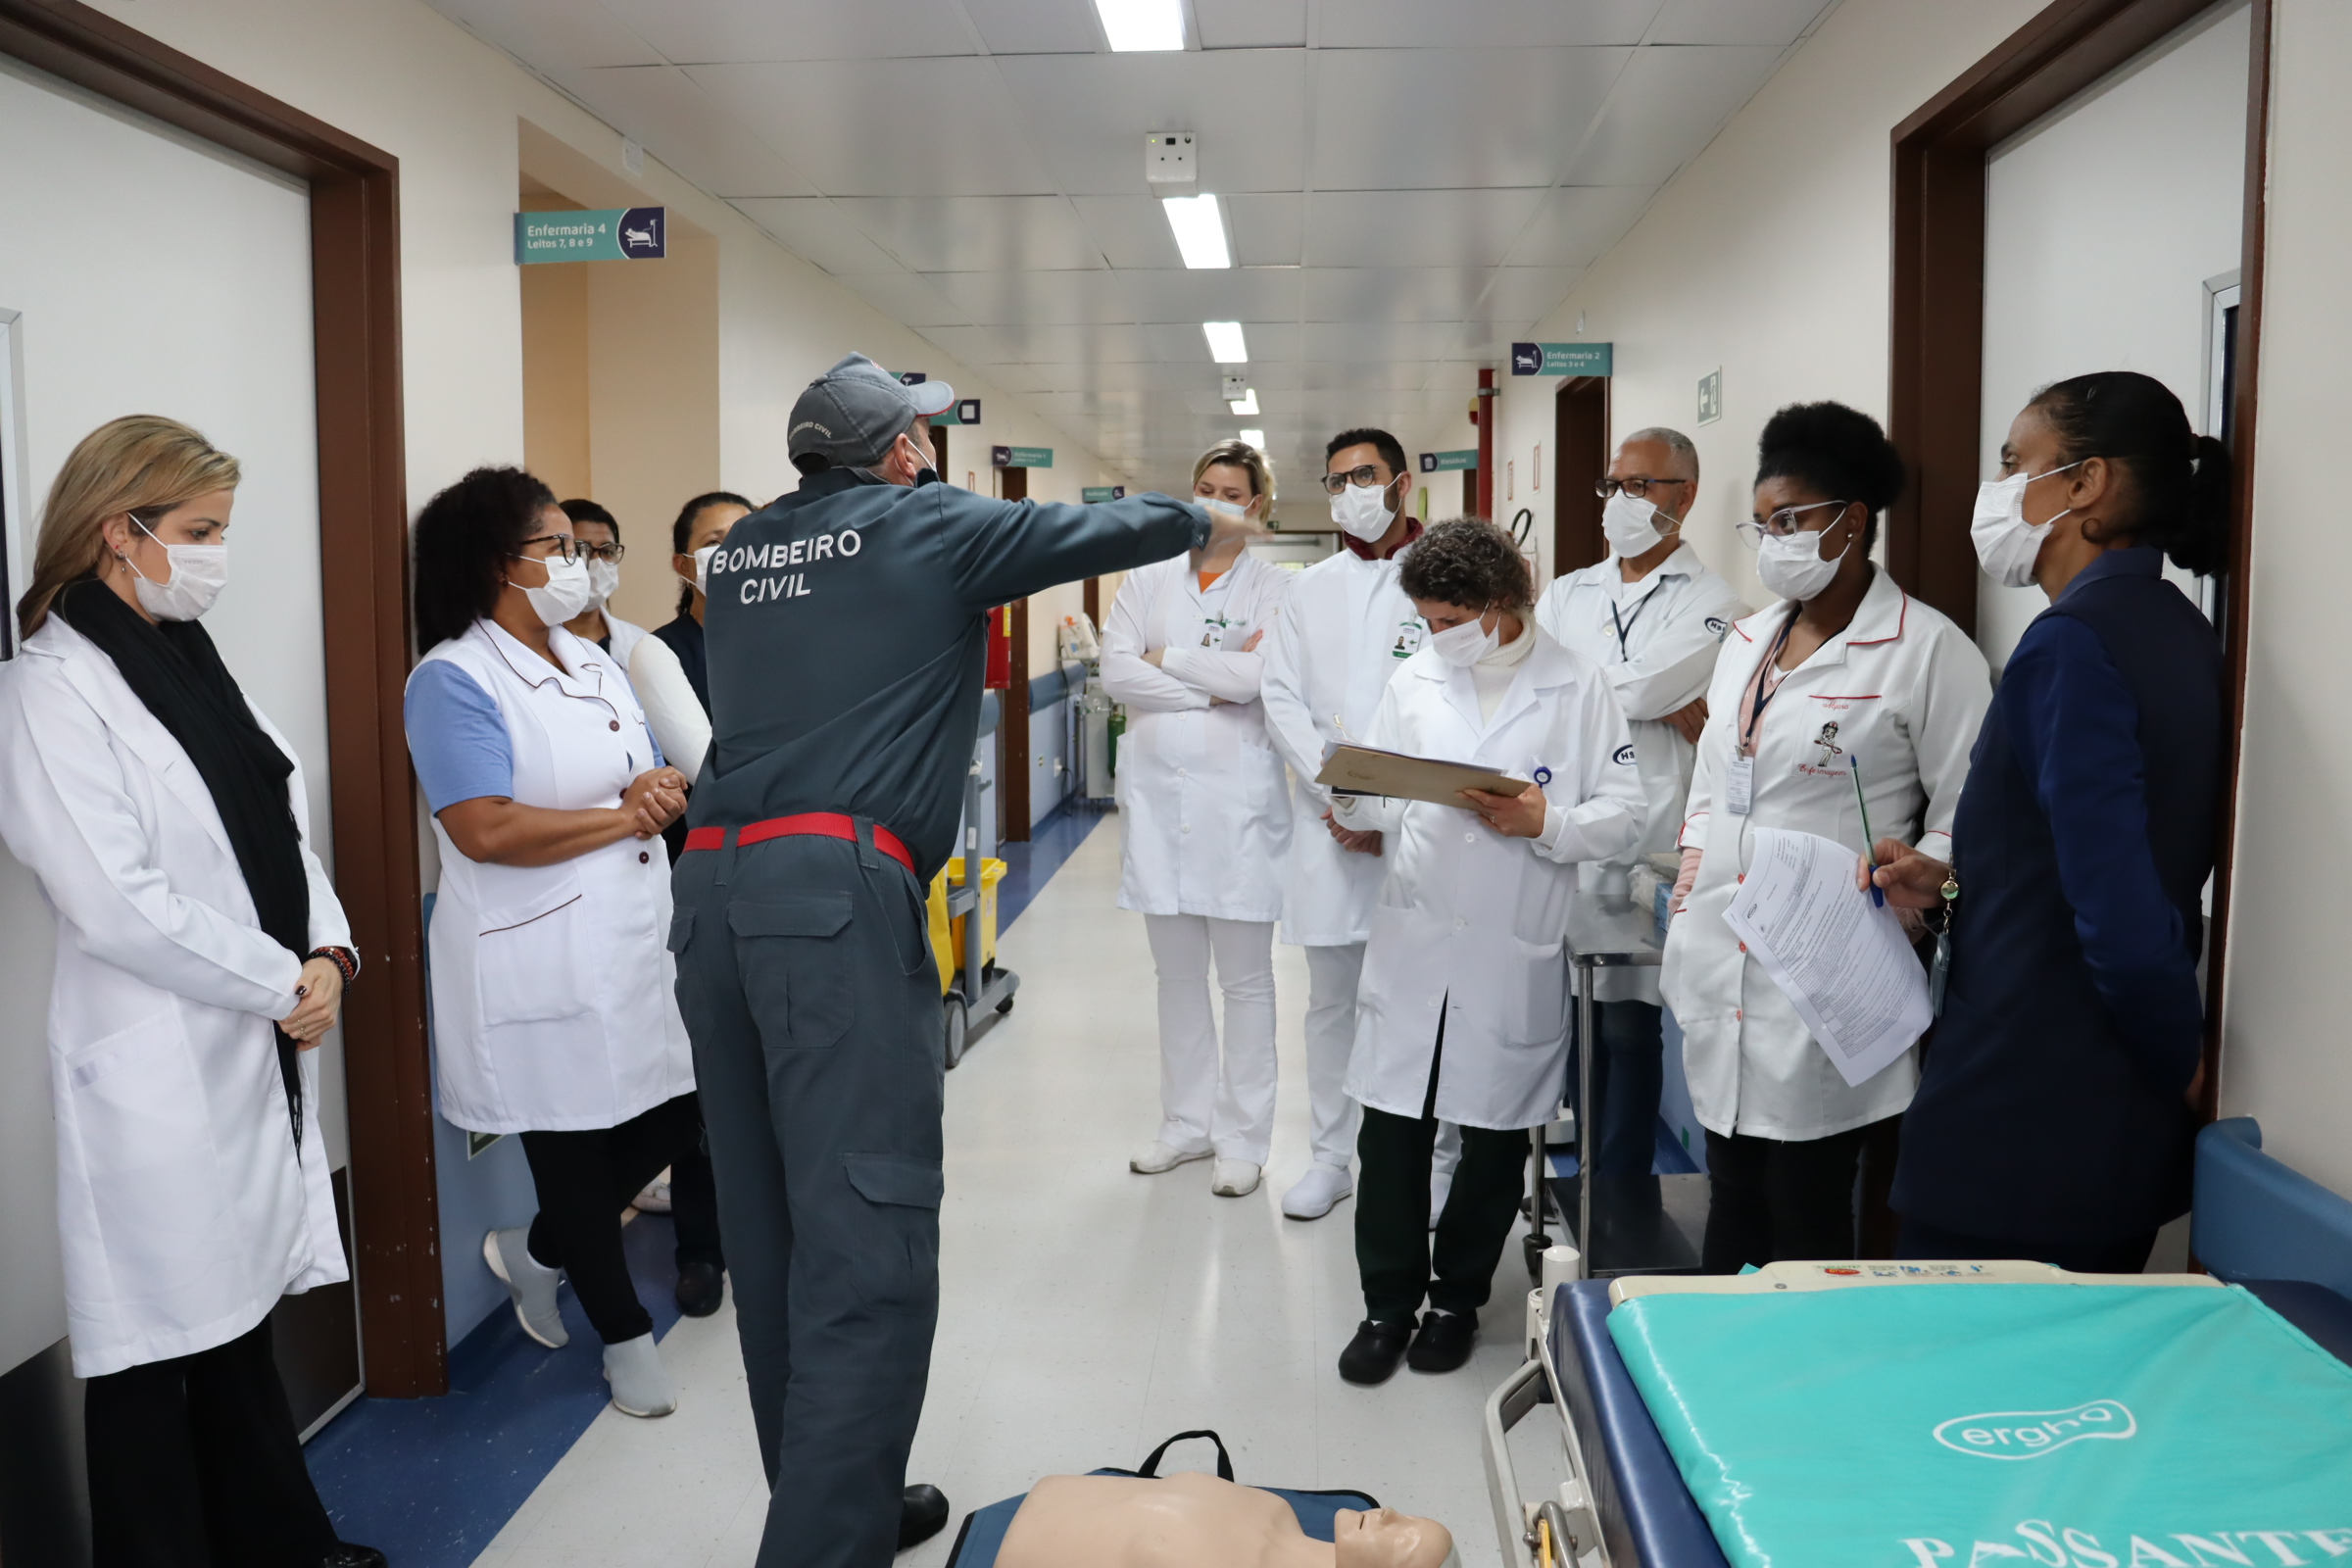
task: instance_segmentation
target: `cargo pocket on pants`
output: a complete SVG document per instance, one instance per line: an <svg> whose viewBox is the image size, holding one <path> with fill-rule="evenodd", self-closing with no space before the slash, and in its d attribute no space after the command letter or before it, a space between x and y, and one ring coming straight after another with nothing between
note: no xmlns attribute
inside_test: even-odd
<svg viewBox="0 0 2352 1568"><path fill-rule="evenodd" d="M737 940L737 959L744 995L765 1046L770 1048L808 1049L835 1046L856 1019L856 984L849 945L839 939L852 922L852 899L847 892L814 891L732 904L728 909L728 923Z"/></svg>
<svg viewBox="0 0 2352 1568"><path fill-rule="evenodd" d="M845 1152L841 1157L851 1186L871 1207L855 1268L859 1296L869 1307L887 1311L935 1310L938 1291L938 1212L944 1194L944 1173L939 1165L879 1153Z"/></svg>

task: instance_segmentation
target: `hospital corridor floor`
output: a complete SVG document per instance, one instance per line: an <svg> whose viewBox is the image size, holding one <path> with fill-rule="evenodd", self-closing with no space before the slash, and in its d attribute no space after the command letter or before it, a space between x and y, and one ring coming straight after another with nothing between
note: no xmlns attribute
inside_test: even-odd
<svg viewBox="0 0 2352 1568"><path fill-rule="evenodd" d="M1300 1029L1307 978L1298 949L1277 947L1282 1051L1279 1121L1266 1182L1246 1200L1211 1196L1206 1161L1152 1178L1129 1173L1125 1158L1158 1124L1152 968L1141 917L1115 908L1121 836L1115 817L1096 826L1002 935L1001 958L1022 976L1016 1008L980 1039L948 1081L941 1314L929 1389L908 1477L941 1486L955 1508L948 1530L898 1560L921 1568L946 1564L966 1511L1027 1490L1040 1476L1136 1464L1165 1437L1204 1427L1224 1436L1241 1481L1298 1488L1350 1488L1449 1526L1467 1562L1493 1559L1493 1528L1478 1446L1483 1399L1519 1361L1526 1286L1515 1242L1506 1251L1471 1364L1443 1377L1403 1371L1374 1390L1343 1384L1334 1363L1363 1313L1353 1263L1351 1201L1315 1223L1284 1219L1279 1195L1305 1167L1306 1113ZM683 1396L676 1414L648 1422L604 1409L474 1560L477 1568L742 1568L756 1556L765 1498L730 1305L707 1320L680 1320L662 1342ZM1210 1469L1214 1453L1204 1444L1181 1446L1166 1468ZM1541 1454L1520 1457L1523 1482L1544 1467Z"/></svg>

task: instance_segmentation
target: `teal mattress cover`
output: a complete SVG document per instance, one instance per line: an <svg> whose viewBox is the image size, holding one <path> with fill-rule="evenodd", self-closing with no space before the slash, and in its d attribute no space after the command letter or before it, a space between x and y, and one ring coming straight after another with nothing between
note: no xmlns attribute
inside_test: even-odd
<svg viewBox="0 0 2352 1568"><path fill-rule="evenodd" d="M1880 1286L1789 1294L1644 1296L1613 1309L1608 1331L1730 1563L1751 1568L2352 1568L2352 1371L2242 1289L2138 1285L1969 1284Z"/></svg>

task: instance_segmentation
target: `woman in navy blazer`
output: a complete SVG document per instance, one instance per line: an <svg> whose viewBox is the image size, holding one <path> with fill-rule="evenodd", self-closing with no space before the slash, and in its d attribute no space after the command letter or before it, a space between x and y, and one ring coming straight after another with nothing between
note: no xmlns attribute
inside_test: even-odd
<svg viewBox="0 0 2352 1568"><path fill-rule="evenodd" d="M1902 1257L2036 1259L2082 1271L2139 1272L2161 1225L2186 1211L2202 1071L2202 890L2212 869L2225 753L2221 654L2214 627L2161 572L2163 556L2199 574L2225 565L2230 460L2219 441L2193 434L2178 397L2146 374L2111 370L2050 385L2015 417L2002 450L2002 477L1982 487L1972 531L1985 571L2012 586L2038 583L2051 602L2016 645L1981 732L1954 828L1951 867L1889 840L1878 845L1876 880L1896 905L1932 909L1954 883L1947 997L1905 1125L1891 1202L1903 1217Z"/></svg>

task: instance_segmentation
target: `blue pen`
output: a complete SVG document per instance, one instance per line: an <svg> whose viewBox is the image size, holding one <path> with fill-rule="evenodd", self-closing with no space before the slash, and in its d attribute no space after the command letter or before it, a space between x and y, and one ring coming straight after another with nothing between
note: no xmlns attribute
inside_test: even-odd
<svg viewBox="0 0 2352 1568"><path fill-rule="evenodd" d="M1858 758L1849 754L1849 770L1853 778L1866 845L1865 857L1875 872L1877 865L1875 858L1875 839L1872 834L1867 813L1867 807L1859 774ZM1875 882L1875 877L1871 880L1870 891L1875 906L1885 907L1884 892Z"/></svg>

